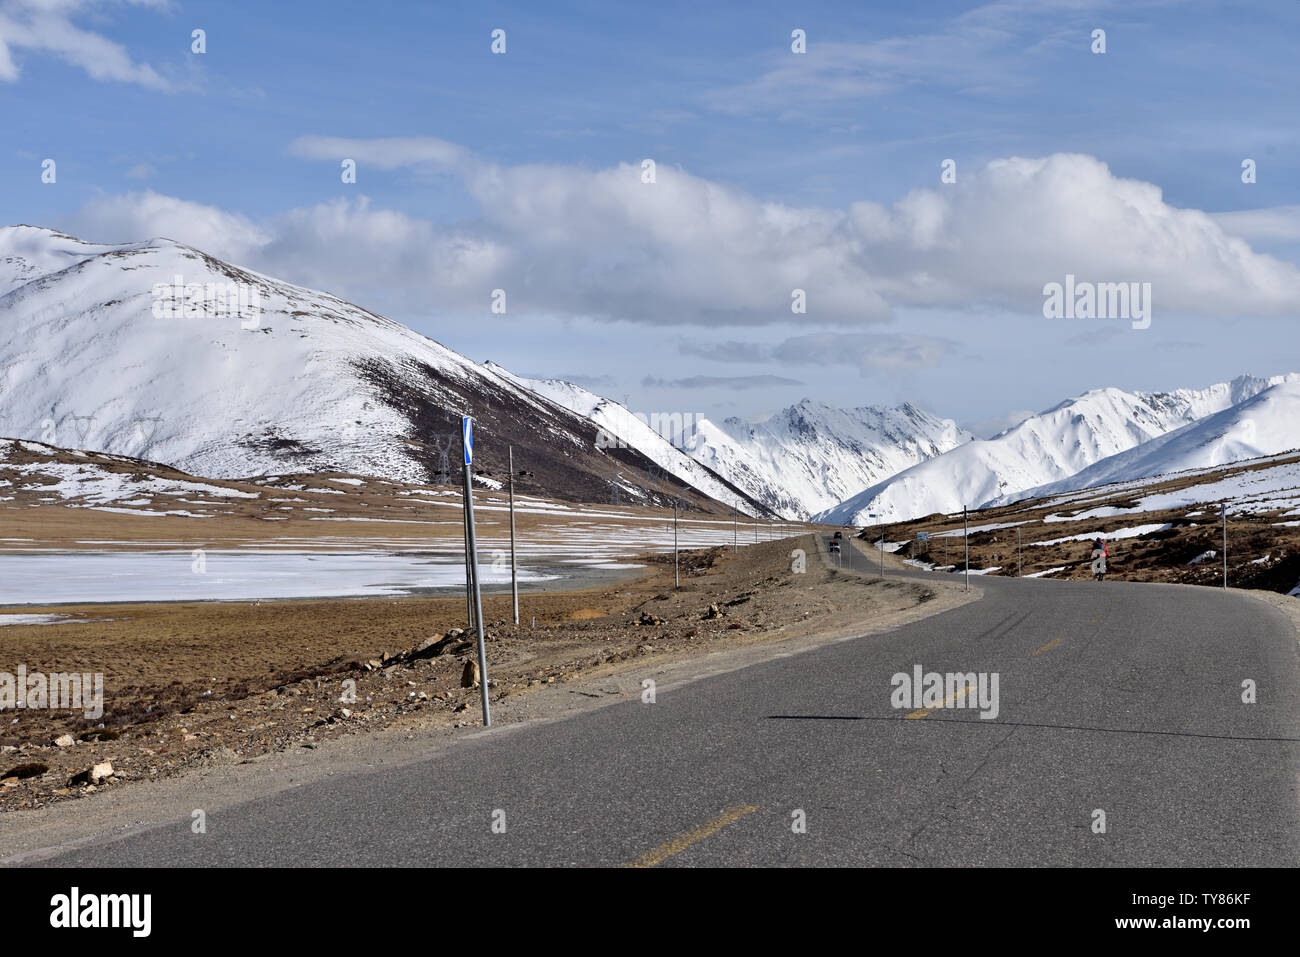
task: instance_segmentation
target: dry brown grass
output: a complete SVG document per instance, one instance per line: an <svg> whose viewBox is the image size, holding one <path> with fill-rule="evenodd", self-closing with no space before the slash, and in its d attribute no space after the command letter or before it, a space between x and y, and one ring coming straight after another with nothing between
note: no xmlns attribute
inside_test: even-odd
<svg viewBox="0 0 1300 957"><path fill-rule="evenodd" d="M1216 502L1072 521L1070 517L1101 508L1134 509L1142 496L1193 487L1204 480L1191 472L1154 480L1137 493L1131 488L1086 493L1066 507L1033 501L970 512L970 526L1019 522L1024 575L1064 566L1054 578L1083 579L1091 578L1089 540L1039 546L1035 542L1097 532L1107 539L1109 551L1107 579L1216 585L1222 582L1222 528ZM1300 583L1300 527L1287 527L1276 523L1296 519L1281 509L1248 516L1230 514L1227 525L1230 586L1284 592ZM886 541L909 540L897 556L938 564L953 563L960 569L963 558L962 519L941 514L885 526ZM1017 529L1013 527L974 533L969 538L971 569L1000 567L999 575L1017 574ZM1250 462L1224 469L1222 475L1240 474L1299 460L1300 455L1264 463ZM1115 530L1149 524L1167 525L1171 528L1132 538L1110 538ZM919 544L914 536L922 530L932 534L927 548ZM1220 554L1201 564L1188 564L1209 550ZM955 538L933 538L937 532L959 532ZM877 532L874 527L859 535L874 540ZM1049 514L1065 520L1044 521Z"/></svg>

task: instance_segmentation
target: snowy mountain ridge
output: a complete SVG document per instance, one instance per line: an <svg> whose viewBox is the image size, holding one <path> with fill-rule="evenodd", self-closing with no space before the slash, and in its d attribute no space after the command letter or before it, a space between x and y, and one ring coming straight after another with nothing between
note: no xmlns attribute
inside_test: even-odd
<svg viewBox="0 0 1300 957"><path fill-rule="evenodd" d="M700 424L692 455L767 505L792 518L807 519L873 483L970 441L973 437L950 419L942 419L909 403L893 408L870 406L843 410L807 398L759 423L729 417L720 426L706 420Z"/></svg>
<svg viewBox="0 0 1300 957"><path fill-rule="evenodd" d="M637 413L568 381L517 376L490 361L484 366L594 422L602 431L600 441L610 447L636 447L670 473L702 488L700 474L717 475L785 518L803 520L877 480L971 439L971 434L908 403L896 408L866 407L842 410L807 398L760 423L730 417L720 425L689 413Z"/></svg>
<svg viewBox="0 0 1300 957"><path fill-rule="evenodd" d="M1007 504L1018 499L1043 497L1076 490L1190 471L1208 469L1244 460L1274 455L1300 447L1300 374L1269 378L1270 385L1222 410L1128 450L1106 458L1065 479L986 503L992 505Z"/></svg>
<svg viewBox="0 0 1300 957"><path fill-rule="evenodd" d="M1093 465L1235 407L1272 388L1300 380L1297 374L1263 378L1246 375L1199 390L1184 389L1154 393L1128 392L1113 388L1092 390L1027 419L992 438L970 442L884 480L817 516L825 522L864 524L873 512L888 522L1023 497L1029 490L1056 483L1059 488ZM1295 446L1295 433L1278 423L1279 436L1262 443L1269 448L1287 441L1282 436L1290 433Z"/></svg>
<svg viewBox="0 0 1300 957"><path fill-rule="evenodd" d="M459 461L461 415L474 415L479 439L474 468L486 485L503 473L508 445L548 494L582 500L667 503L683 483L664 481L659 464L634 448L600 449L598 428L584 417L398 323L337 298L223 262L167 238L119 245L90 244L48 229L20 226L0 230L0 435L148 459L197 475L226 478L290 472L344 472L414 483L454 481ZM237 289L239 304L257 305L253 315L160 308L160 295L175 300L178 290ZM687 498L725 494L748 512L760 509L701 467L688 478Z"/></svg>

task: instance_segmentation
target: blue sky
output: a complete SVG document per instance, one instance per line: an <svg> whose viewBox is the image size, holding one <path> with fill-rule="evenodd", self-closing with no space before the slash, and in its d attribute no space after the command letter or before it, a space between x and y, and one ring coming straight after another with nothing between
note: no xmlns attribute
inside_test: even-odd
<svg viewBox="0 0 1300 957"><path fill-rule="evenodd" d="M0 0L0 108L7 120L0 175L5 221L55 226L92 241L123 242L165 235L285 279L327 289L404 322L462 352L526 374L569 377L642 410L762 416L805 396L843 406L911 400L983 430L1093 386L1155 390L1300 369L1293 324L1300 315L1300 130L1295 121L1300 3L1108 2L697 4L150 3ZM1100 282L1153 282L1153 324L1043 318L1042 287L1069 272ZM510 296L505 317L487 311L492 288ZM791 289L806 289L808 314L790 313ZM357 183L340 182L341 159L357 159ZM41 183L40 162L57 160L57 184ZM506 30L506 54L491 53L491 30ZM207 53L190 52L193 29L206 30ZM639 181L643 159L656 161L657 183ZM957 183L940 183L943 160L956 161ZM791 52L793 29L806 30L807 53ZM1257 182L1241 182L1243 158L1257 163ZM1093 29L1106 30L1106 53L1091 52Z"/></svg>

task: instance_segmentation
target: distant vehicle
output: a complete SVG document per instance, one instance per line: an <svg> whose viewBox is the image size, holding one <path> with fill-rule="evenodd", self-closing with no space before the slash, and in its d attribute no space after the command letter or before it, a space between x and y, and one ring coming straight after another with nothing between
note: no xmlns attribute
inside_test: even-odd
<svg viewBox="0 0 1300 957"><path fill-rule="evenodd" d="M843 535L842 531L837 531L834 533L833 538L834 540L838 540L842 539Z"/></svg>

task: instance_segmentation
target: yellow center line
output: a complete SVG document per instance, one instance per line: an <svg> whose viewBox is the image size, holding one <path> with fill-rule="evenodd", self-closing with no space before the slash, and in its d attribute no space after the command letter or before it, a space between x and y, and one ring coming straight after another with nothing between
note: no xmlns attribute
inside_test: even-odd
<svg viewBox="0 0 1300 957"><path fill-rule="evenodd" d="M757 810L757 805L738 805L724 811L704 824L677 837L640 857L627 867L638 868L646 868L653 867L697 842L711 835L730 823Z"/></svg>
<svg viewBox="0 0 1300 957"><path fill-rule="evenodd" d="M1033 652L1032 651L1031 656L1036 656L1045 652L1055 647L1063 642L1064 638L1057 638Z"/></svg>
<svg viewBox="0 0 1300 957"><path fill-rule="evenodd" d="M957 691L953 694L947 697L937 705L915 711L904 716L905 718L910 719L923 718L933 711L946 707L950 704L967 695L968 691L972 696L978 692L975 685L967 685Z"/></svg>

